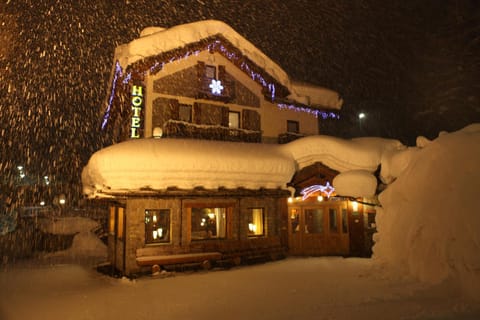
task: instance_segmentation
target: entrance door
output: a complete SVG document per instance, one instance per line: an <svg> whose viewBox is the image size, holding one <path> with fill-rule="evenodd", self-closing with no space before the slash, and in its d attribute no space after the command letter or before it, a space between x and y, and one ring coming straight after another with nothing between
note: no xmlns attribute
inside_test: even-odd
<svg viewBox="0 0 480 320"><path fill-rule="evenodd" d="M349 242L347 212L345 202L326 202L320 204L296 206L289 207L289 214L290 222L289 229L290 241L289 245L291 254L296 255L347 255L349 252Z"/></svg>

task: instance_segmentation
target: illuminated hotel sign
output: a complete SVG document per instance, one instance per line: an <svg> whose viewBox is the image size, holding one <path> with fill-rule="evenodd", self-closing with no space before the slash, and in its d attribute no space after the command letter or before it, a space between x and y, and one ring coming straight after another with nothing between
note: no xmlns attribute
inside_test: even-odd
<svg viewBox="0 0 480 320"><path fill-rule="evenodd" d="M131 129L130 138L140 138L141 118L141 114L143 102L143 87L138 85L133 85L131 93L131 106L132 110L131 125Z"/></svg>

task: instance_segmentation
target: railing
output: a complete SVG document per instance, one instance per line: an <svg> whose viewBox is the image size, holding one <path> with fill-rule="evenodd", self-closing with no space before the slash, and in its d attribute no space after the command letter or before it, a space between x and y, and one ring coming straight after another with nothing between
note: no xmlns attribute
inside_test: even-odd
<svg viewBox="0 0 480 320"><path fill-rule="evenodd" d="M256 131L241 129L230 128L217 125L201 125L180 121L170 121L166 122L163 129L163 136L173 138L188 138L193 139L216 140L224 141L245 142L255 142L253 143L261 142L261 131Z"/></svg>
<svg viewBox="0 0 480 320"><path fill-rule="evenodd" d="M301 138L305 136L306 135L295 133L285 132L287 133L283 133L278 136L278 143L280 144L284 144L295 140Z"/></svg>

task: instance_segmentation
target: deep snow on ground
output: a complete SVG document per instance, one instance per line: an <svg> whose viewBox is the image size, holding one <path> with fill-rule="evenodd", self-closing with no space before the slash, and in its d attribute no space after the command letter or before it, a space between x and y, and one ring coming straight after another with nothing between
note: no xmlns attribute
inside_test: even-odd
<svg viewBox="0 0 480 320"><path fill-rule="evenodd" d="M4 266L0 274L0 320L29 319L210 319L214 318L237 319L448 319L478 319L480 315L480 306L465 301L454 287L447 284L426 287L413 279L384 277L383 270L376 268L371 259L330 257L294 258L253 266L243 266L228 270L201 271L190 273L170 273L168 277L153 277L145 276L135 280L112 278L96 272L92 267L76 264L49 264L44 260L32 260L16 266Z"/></svg>

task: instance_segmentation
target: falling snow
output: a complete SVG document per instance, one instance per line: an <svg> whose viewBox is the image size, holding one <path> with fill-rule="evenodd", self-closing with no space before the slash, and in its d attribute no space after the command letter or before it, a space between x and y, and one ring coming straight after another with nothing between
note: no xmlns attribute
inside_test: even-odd
<svg viewBox="0 0 480 320"><path fill-rule="evenodd" d="M359 135L380 136L399 139L405 143L419 135L435 136L439 130L456 130L469 123L478 122L480 116L478 79L479 69L479 11L477 2L461 1L443 5L428 1L416 4L387 3L379 0L348 1L324 0L320 2L304 0L292 1L245 1L240 4L233 1L94 1L63 2L55 0L19 0L0 3L0 93L1 123L0 136L3 146L0 156L0 165L5 180L11 181L18 164L24 165L32 176L55 175L57 181L77 184L80 170L94 151L109 143L99 130L111 70L114 47L137 38L141 30L148 26L171 27L179 24L206 19L216 19L226 22L281 66L295 79L331 88L342 94L345 102L340 120L322 122L323 133L348 137ZM359 126L356 115L360 109L368 114Z"/></svg>

